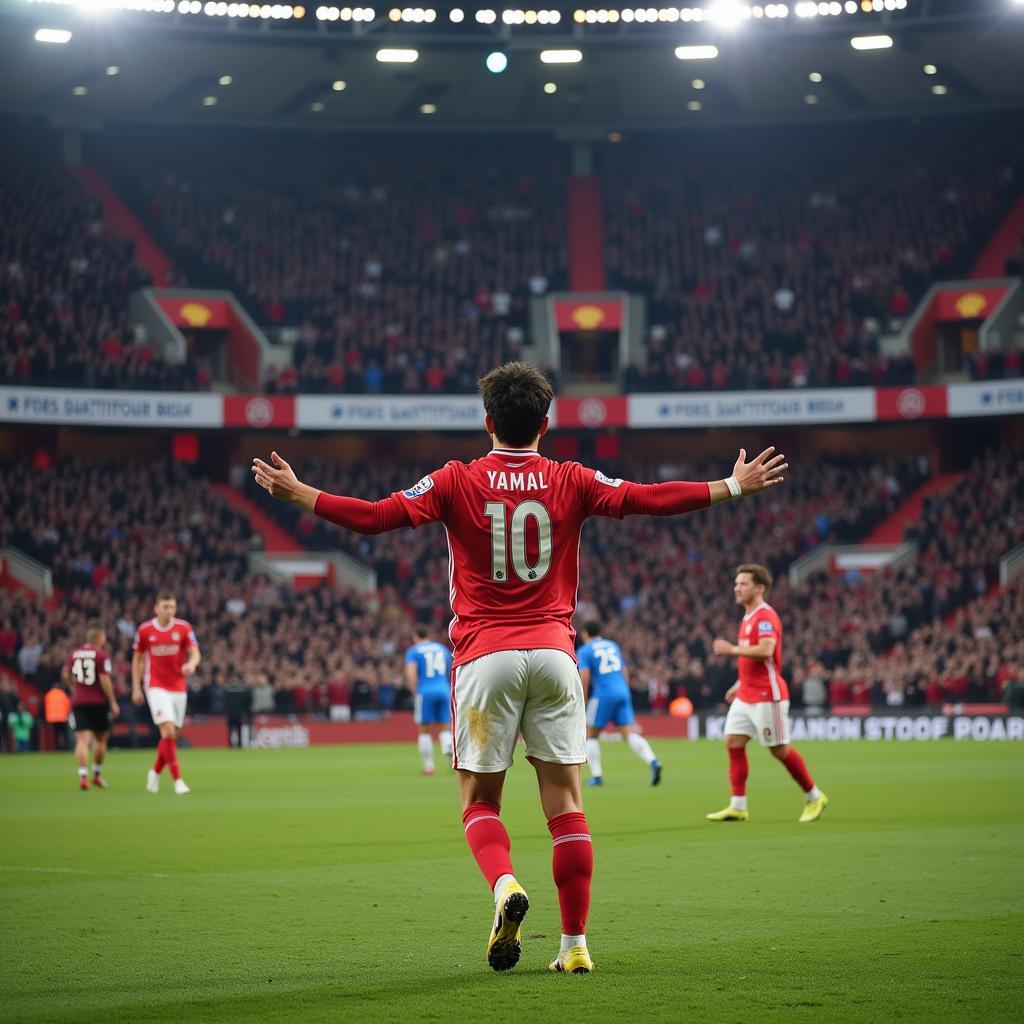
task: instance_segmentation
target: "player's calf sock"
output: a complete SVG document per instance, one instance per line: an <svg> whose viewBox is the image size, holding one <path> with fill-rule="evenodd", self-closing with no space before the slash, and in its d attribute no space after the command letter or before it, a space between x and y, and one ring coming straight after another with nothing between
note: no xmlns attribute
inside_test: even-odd
<svg viewBox="0 0 1024 1024"><path fill-rule="evenodd" d="M728 748L729 762L729 774L732 796L729 805L735 810L747 811L746 785L749 773L749 764L745 747L738 748Z"/></svg>
<svg viewBox="0 0 1024 1024"><path fill-rule="evenodd" d="M442 730L439 734L439 742L442 755L447 758L451 758L453 751L453 738L450 730Z"/></svg>
<svg viewBox="0 0 1024 1024"><path fill-rule="evenodd" d="M500 809L498 805L485 801L478 801L468 806L462 815L467 842L489 886L494 889L499 879L505 875L514 876L510 853L510 838L500 818Z"/></svg>
<svg viewBox="0 0 1024 1024"><path fill-rule="evenodd" d="M158 775L161 773L166 764L164 753L164 741L162 737L157 744L157 755L152 770Z"/></svg>
<svg viewBox="0 0 1024 1024"><path fill-rule="evenodd" d="M648 741L638 733L629 733L627 737L627 741L631 749L635 754L649 765L655 761L656 757Z"/></svg>
<svg viewBox="0 0 1024 1024"><path fill-rule="evenodd" d="M586 741L586 755L592 777L598 778L602 777L602 770L600 748L600 743L598 738L588 738Z"/></svg>
<svg viewBox="0 0 1024 1024"><path fill-rule="evenodd" d="M553 856L553 876L557 888L562 922L562 933L566 936L577 937L585 934L591 895L591 882L594 864L592 843L585 815L581 812L569 812L548 819L548 827L552 836Z"/></svg>
<svg viewBox="0 0 1024 1024"><path fill-rule="evenodd" d="M153 766L158 773L163 765L167 766L172 777L176 781L181 778L176 745L176 740L172 738L163 738L158 745L158 757L157 762L161 767Z"/></svg>
<svg viewBox="0 0 1024 1024"><path fill-rule="evenodd" d="M425 771L434 771L433 742L430 734L420 734L417 743Z"/></svg>
<svg viewBox="0 0 1024 1024"><path fill-rule="evenodd" d="M802 757L796 749L791 747L786 757L782 759L782 763L793 778L804 792L807 799L816 799L811 794L817 791Z"/></svg>

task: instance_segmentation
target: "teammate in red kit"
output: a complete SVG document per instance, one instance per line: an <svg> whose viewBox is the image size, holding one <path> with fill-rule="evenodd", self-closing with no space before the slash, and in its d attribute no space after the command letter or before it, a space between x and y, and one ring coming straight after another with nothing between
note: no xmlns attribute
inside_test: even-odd
<svg viewBox="0 0 1024 1024"><path fill-rule="evenodd" d="M557 463L538 454L554 392L538 368L516 361L493 370L478 382L492 451L471 463L449 462L408 489L376 502L326 494L297 480L289 465L274 451L271 465L257 459L252 466L256 481L274 497L289 501L343 527L370 534L442 521L448 536L453 665L452 710L454 741L453 765L459 773L466 839L494 895L495 909L486 958L494 970L508 970L519 961L522 921L530 903L512 868L509 836L500 818L503 783L520 732L526 743L526 756L535 768L553 847L553 871L562 917L561 945L551 971L585 973L593 968L585 937L593 866L592 841L582 807L580 766L586 762L584 693L574 657L573 617L579 573L578 554L581 526L590 515L620 518L630 514L674 515L702 508L781 484L785 458L769 449L748 464L742 451L729 480L641 485L613 479L577 463Z"/></svg>
<svg viewBox="0 0 1024 1024"><path fill-rule="evenodd" d="M799 820L804 823L818 820L829 800L815 785L800 754L789 743L789 696L787 684L782 674L782 624L776 612L764 599L772 580L771 572L762 565L746 564L738 567L734 583L735 599L745 610L736 645L719 636L713 643L714 654L738 657L738 679L724 696L730 704L725 726L732 796L729 807L706 816L711 821L746 821L748 817L746 790L748 771L746 746L750 739L756 739L780 761L805 793L805 808Z"/></svg>
<svg viewBox="0 0 1024 1024"><path fill-rule="evenodd" d="M201 655L193 628L186 620L175 618L176 596L167 590L157 594L154 608L155 618L139 626L133 644L132 677L132 698L136 706L148 702L153 719L161 733L156 760L147 777L147 791L158 793L160 773L166 765L172 775L176 795L183 795L191 792L181 776L178 760L176 740L184 721L187 699L187 678L193 675L199 666Z"/></svg>
<svg viewBox="0 0 1024 1024"><path fill-rule="evenodd" d="M83 791L89 788L89 757L91 748L93 760L92 785L98 788L107 788L102 773L112 719L120 714L120 709L113 689L111 661L104 648L107 640L105 630L98 620L90 620L86 628L86 643L74 649L68 657L62 672L62 679L66 686L73 685L72 707L75 721L76 741L75 755L78 766L79 785Z"/></svg>

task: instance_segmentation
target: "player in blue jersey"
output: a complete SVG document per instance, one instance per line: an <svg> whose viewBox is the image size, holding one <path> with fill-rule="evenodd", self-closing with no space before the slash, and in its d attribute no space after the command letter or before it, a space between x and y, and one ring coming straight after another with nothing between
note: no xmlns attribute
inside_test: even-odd
<svg viewBox="0 0 1024 1024"><path fill-rule="evenodd" d="M414 629L415 641L407 650L405 656L405 670L407 687L415 694L415 720L419 728L418 746L423 762L423 774L432 776L435 772L431 726L440 726L438 738L443 756L451 758L453 749L451 729L450 683L452 655L447 647L429 638L429 629L422 624Z"/></svg>
<svg viewBox="0 0 1024 1024"><path fill-rule="evenodd" d="M597 786L603 785L599 740L600 731L611 722L616 726L633 751L650 766L652 785L659 785L663 768L646 739L638 732L634 717L627 671L621 649L618 644L601 636L601 624L595 621L585 623L581 634L583 643L577 652L578 667L588 701L587 708L588 738L586 742L586 750L591 776L586 785Z"/></svg>

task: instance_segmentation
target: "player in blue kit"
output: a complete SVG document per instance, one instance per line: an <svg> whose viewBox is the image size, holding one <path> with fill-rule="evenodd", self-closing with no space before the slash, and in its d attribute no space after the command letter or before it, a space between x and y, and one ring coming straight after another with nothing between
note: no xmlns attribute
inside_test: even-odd
<svg viewBox="0 0 1024 1024"><path fill-rule="evenodd" d="M431 725L441 726L438 737L443 756L451 758L453 749L451 729L450 684L452 655L447 647L429 638L429 629L422 624L414 629L415 641L407 650L405 656L406 684L415 695L415 720L419 728L418 746L423 762L423 775L433 775L435 771Z"/></svg>
<svg viewBox="0 0 1024 1024"><path fill-rule="evenodd" d="M584 642L577 652L578 667L588 701L587 708L588 738L586 742L586 752L591 774L587 785L598 786L603 785L599 740L600 731L611 722L616 726L633 751L650 766L652 785L658 785L661 779L662 767L648 742L638 732L634 717L626 667L621 650L618 644L601 636L601 624L595 621L585 623L581 635Z"/></svg>

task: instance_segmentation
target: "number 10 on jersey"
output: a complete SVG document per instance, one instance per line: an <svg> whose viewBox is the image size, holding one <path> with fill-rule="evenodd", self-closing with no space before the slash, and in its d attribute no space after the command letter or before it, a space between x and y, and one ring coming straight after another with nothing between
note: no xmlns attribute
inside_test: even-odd
<svg viewBox="0 0 1024 1024"><path fill-rule="evenodd" d="M545 577L550 567L552 555L552 528L550 516L545 506L536 500L526 500L515 507L509 521L505 505L500 502L486 502L484 511L490 522L492 546L492 579L503 583L508 577L508 556L510 552L514 572L519 579L527 583L537 582ZM535 520L537 532L537 561L531 565L528 560L526 545L526 524L529 519Z"/></svg>

